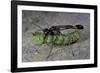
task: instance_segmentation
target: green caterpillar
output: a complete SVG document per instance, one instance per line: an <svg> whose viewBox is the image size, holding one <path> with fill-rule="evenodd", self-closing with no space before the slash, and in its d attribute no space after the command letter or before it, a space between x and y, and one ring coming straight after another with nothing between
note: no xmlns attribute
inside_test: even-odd
<svg viewBox="0 0 100 73"><path fill-rule="evenodd" d="M42 45L42 44L49 44L52 43L57 45L69 45L75 42L77 42L79 39L80 38L80 31L79 30L75 30L75 31L65 35L54 35L53 37L52 35L48 35L45 37L45 34L43 32L36 32L33 34L33 37L32 36L34 44ZM44 38L45 37L45 38Z"/></svg>

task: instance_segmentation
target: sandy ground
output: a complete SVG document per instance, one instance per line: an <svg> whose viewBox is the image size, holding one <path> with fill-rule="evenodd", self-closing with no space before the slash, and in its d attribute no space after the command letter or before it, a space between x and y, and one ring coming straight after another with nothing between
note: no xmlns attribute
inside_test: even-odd
<svg viewBox="0 0 100 73"><path fill-rule="evenodd" d="M43 61L47 61L64 60L74 60L85 59L89 59L90 57L90 15L87 13L72 13L56 12L50 12L34 11L25 11L25 9L22 13L22 61L25 62L32 62ZM71 24L74 25L76 24L79 23L84 26L84 30L81 31L81 36L79 41L71 45L67 46L68 45L64 46L58 46L54 45L51 53L48 59L47 57L50 51L51 46L49 44L49 46L45 44L43 45L37 46L39 45L34 45L32 39L32 32L34 32L41 29L38 27L39 26L42 28L47 28L54 25L67 25ZM37 27L36 25L38 25Z"/></svg>

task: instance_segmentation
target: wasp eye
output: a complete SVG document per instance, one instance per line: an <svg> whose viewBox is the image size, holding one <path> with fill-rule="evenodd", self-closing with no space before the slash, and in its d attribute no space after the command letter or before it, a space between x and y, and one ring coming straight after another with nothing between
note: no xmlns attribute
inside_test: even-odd
<svg viewBox="0 0 100 73"><path fill-rule="evenodd" d="M76 25L77 29L84 29L83 25Z"/></svg>

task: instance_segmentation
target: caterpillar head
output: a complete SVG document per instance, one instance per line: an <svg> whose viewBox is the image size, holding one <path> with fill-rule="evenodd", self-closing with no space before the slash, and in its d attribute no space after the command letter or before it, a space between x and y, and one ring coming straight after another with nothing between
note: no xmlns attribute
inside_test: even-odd
<svg viewBox="0 0 100 73"><path fill-rule="evenodd" d="M76 28L81 30L84 29L83 25L76 25Z"/></svg>

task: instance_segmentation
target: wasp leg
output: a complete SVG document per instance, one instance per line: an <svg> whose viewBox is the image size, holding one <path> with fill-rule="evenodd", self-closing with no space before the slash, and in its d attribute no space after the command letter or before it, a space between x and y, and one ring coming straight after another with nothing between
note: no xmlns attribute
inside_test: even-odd
<svg viewBox="0 0 100 73"><path fill-rule="evenodd" d="M73 47L72 49L70 44L69 48L71 51L72 58L73 57L75 57L76 56L74 52Z"/></svg>
<svg viewBox="0 0 100 73"><path fill-rule="evenodd" d="M53 44L52 44L49 52L47 57L46 58L47 61L51 55L53 48Z"/></svg>
<svg viewBox="0 0 100 73"><path fill-rule="evenodd" d="M71 48L72 56L75 57L76 56L73 50Z"/></svg>
<svg viewBox="0 0 100 73"><path fill-rule="evenodd" d="M50 50L47 57L46 58L47 61L51 55L53 49L54 43L54 39L53 41L54 36L52 36L52 43L50 44L51 46Z"/></svg>

